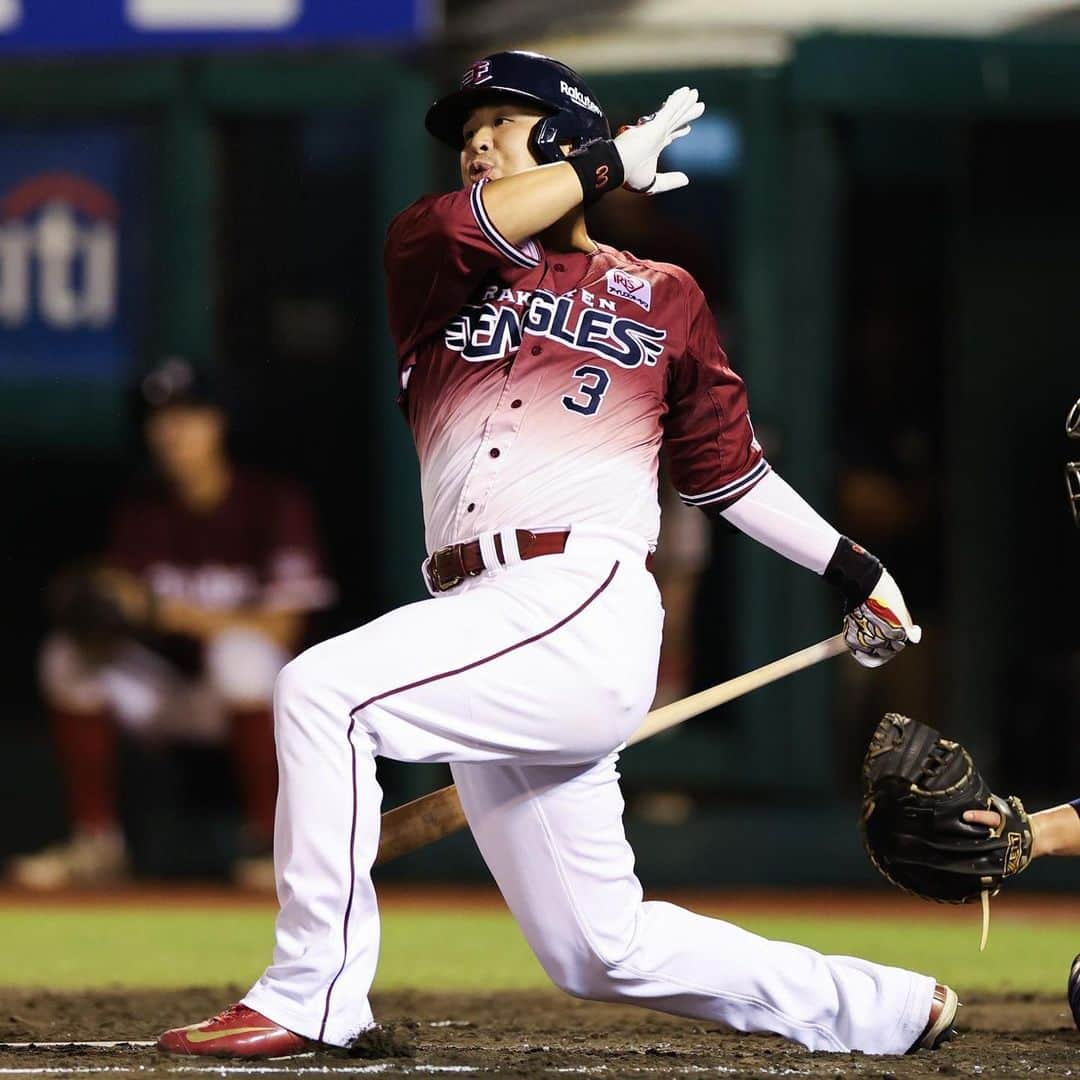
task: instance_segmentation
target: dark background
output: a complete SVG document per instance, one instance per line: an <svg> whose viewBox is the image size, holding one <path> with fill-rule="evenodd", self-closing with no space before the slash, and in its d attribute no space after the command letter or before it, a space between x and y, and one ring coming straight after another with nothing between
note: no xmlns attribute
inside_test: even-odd
<svg viewBox="0 0 1080 1080"><path fill-rule="evenodd" d="M692 79L710 104L710 126L683 142L691 188L645 204L600 206L593 228L600 239L691 268L705 288L734 365L747 376L756 426L774 466L842 529L880 555L899 581L927 639L878 676L842 658L707 717L623 760L633 833L652 880L867 881L854 827L857 768L867 736L883 710L909 711L969 743L993 781L1038 807L1075 796L1080 754L1077 534L1063 497L1064 415L1080 392L1076 337L1080 106L1080 77L1062 84L1060 62L1040 82L1037 44L1016 45L1010 94L993 93L978 79L980 42L806 38L787 69L594 75L591 81L616 124L649 110L672 87ZM420 534L412 448L396 410L379 266L385 220L421 191L453 184L453 167L426 138L421 114L448 59L332 56L165 61L159 99L122 101L105 87L146 86L140 64L8 66L0 75L0 120L39 125L139 118L151 180L150 230L139 267L150 299L131 375L173 350L218 370L232 405L232 441L238 459L270 465L302 480L317 506L341 600L314 631L336 633L419 595ZM49 416L69 415L76 388L54 381L37 388L32 417L0 440L4 500L0 803L0 857L62 836L65 821L34 678L45 582L59 566L99 546L112 498L145 457L121 394L104 419L75 416L60 439ZM694 687L705 687L836 632L836 602L822 582L718 527L695 607ZM124 778L145 872L218 872L215 846L204 860L168 858L160 839L215 828L232 812L226 766L207 751L154 760L129 747ZM476 872L477 860L464 840L406 859L395 872L440 876ZM439 784L440 768L386 769L387 805ZM674 821L635 811L653 793L681 795ZM0 421L21 401L0 379ZM926 52L949 44L953 62L927 66Z"/></svg>

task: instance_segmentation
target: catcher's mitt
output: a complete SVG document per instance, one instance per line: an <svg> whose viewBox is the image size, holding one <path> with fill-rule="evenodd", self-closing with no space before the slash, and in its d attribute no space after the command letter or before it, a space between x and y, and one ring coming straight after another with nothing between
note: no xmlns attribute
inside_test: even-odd
<svg viewBox="0 0 1080 1080"><path fill-rule="evenodd" d="M133 578L92 565L82 564L63 571L51 583L46 598L46 606L56 628L68 636L81 651L86 661L94 665L106 662L123 642L137 638L147 625L143 611L149 614L150 600L136 595L137 604L126 594L134 590L147 591ZM126 585L126 593L118 585L118 581Z"/></svg>
<svg viewBox="0 0 1080 1080"><path fill-rule="evenodd" d="M923 898L950 903L966 903L997 892L1004 880L1024 870L1031 861L1032 833L1025 808L1016 796L1005 798L993 794L963 746L942 737L934 728L892 712L881 720L871 740L863 765L863 842L872 862L890 882ZM990 833L985 825L964 823L961 815L968 810L991 810L1000 815L1000 827Z"/></svg>

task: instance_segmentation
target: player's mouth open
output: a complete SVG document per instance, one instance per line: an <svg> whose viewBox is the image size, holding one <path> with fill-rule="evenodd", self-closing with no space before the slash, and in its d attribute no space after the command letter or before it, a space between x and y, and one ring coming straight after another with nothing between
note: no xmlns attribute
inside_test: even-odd
<svg viewBox="0 0 1080 1080"><path fill-rule="evenodd" d="M483 177L488 176L493 171L494 167L491 163L479 161L474 161L469 166L469 175L471 180L476 181Z"/></svg>

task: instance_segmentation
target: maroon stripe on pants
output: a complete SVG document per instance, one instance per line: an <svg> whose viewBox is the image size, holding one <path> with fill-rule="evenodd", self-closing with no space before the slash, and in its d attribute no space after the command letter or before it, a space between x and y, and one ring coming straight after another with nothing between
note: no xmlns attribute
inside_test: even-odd
<svg viewBox="0 0 1080 1080"><path fill-rule="evenodd" d="M349 940L349 923L354 897L356 876L355 869L355 842L358 812L358 795L356 779L356 751L352 740L357 713L378 701L412 689L474 669L544 638L567 624L589 607L607 589L621 564L617 560L606 578L583 603L562 619L540 632L494 653L460 667L433 675L375 695L350 710L350 721L347 732L347 741L350 747L353 793L349 859L350 869L350 887L343 920L343 959L326 992L323 1020L320 1029L319 1042L323 1041L330 1010L332 992L347 963Z"/></svg>
<svg viewBox="0 0 1080 1080"><path fill-rule="evenodd" d="M344 969L347 961L349 939L348 934L350 916L354 898L356 877L355 866L355 840L358 817L358 793L356 771L356 753L352 738L355 725L355 717L351 715L347 733L347 740L350 748L353 798L350 833L349 862L350 866L350 886L343 921L343 959L340 967L329 985L326 995L324 1012L319 1035L319 1042L323 1042L330 1009L331 994L335 985Z"/></svg>

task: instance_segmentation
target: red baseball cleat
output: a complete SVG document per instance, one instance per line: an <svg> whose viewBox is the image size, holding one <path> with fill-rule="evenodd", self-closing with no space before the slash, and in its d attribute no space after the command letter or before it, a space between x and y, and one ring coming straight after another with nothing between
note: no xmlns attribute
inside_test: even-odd
<svg viewBox="0 0 1080 1080"><path fill-rule="evenodd" d="M212 1018L197 1024L167 1031L158 1040L157 1049L166 1053L237 1058L266 1058L296 1055L314 1049L315 1043L276 1024L258 1012L242 1004L234 1004Z"/></svg>

